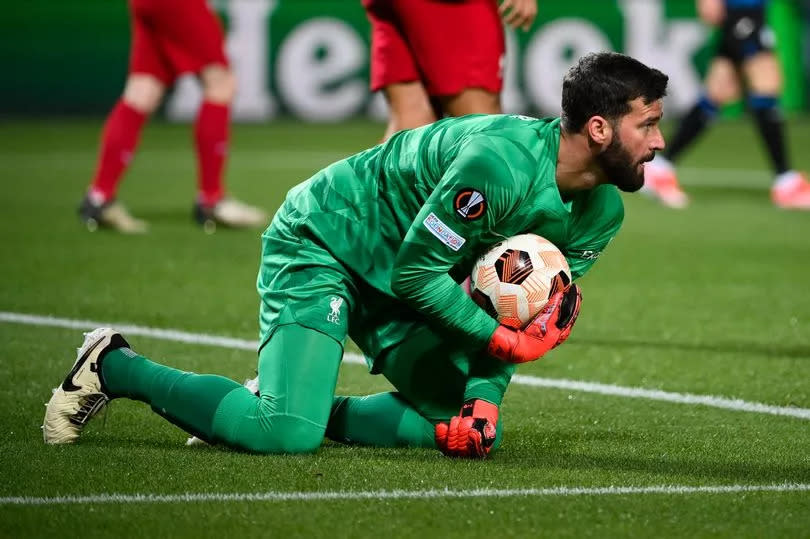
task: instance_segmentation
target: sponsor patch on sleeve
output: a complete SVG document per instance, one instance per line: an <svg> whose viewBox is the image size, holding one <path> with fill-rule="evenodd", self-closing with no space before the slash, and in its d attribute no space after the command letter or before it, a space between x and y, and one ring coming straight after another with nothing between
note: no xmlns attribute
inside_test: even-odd
<svg viewBox="0 0 810 539"><path fill-rule="evenodd" d="M454 251L458 251L466 241L466 239L455 232L443 222L432 212L424 219L423 223L429 231L443 243L449 247Z"/></svg>

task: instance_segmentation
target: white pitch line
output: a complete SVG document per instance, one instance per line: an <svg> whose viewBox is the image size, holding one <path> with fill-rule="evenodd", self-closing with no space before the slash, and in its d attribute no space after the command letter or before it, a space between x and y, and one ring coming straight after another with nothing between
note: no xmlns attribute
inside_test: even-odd
<svg viewBox="0 0 810 539"><path fill-rule="evenodd" d="M146 326L123 324L76 319L71 319L0 311L0 322L17 323L27 325L64 328L80 330L89 330L100 327L112 327L126 335L137 335L162 340L234 349L257 351L257 341L219 336L186 332L178 330L154 328Z"/></svg>
<svg viewBox="0 0 810 539"><path fill-rule="evenodd" d="M546 378L524 375L514 375L512 382L521 385L559 389L630 398L636 398L682 404L699 405L730 410L792 417L802 419L810 419L810 409L795 407L786 407L709 395L673 392L565 379ZM226 348L255 351L257 347L257 341L204 334L193 333L170 329L163 329L127 324L112 324L104 322L61 318L0 311L0 322L15 323L37 326L56 327L83 330L88 330L99 327L113 327L127 335L137 335L155 339ZM345 362L365 365L365 359L359 354L349 352L344 355Z"/></svg>
<svg viewBox="0 0 810 539"><path fill-rule="evenodd" d="M263 502L351 500L368 500L462 498L558 497L565 496L599 496L653 494L685 495L692 494L719 494L753 492L783 492L810 491L810 484L784 483L767 485L732 485L698 486L670 485L627 487L562 487L507 489L429 490L325 491L305 491L291 492L275 491L252 493L216 493L212 492L171 494L121 494L115 493L74 496L33 497L29 496L9 497L0 497L0 505L33 506L60 505L158 503L241 502Z"/></svg>
<svg viewBox="0 0 810 539"><path fill-rule="evenodd" d="M674 392L621 386L615 385L564 379L551 379L520 375L514 375L512 381L519 384L537 387L546 387L630 398L637 398L684 404L700 405L731 410L794 417L804 419L810 419L810 409L794 407L785 407L716 396Z"/></svg>

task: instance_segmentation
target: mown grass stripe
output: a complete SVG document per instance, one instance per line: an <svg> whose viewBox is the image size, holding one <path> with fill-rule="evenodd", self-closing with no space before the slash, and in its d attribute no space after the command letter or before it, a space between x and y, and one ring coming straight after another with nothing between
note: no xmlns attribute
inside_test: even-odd
<svg viewBox="0 0 810 539"><path fill-rule="evenodd" d="M683 404L698 405L737 411L792 417L802 419L810 419L810 409L778 406L717 396L673 392L565 379L544 378L524 375L514 375L513 383L527 386L560 389L628 398L635 398ZM204 334L193 333L170 329L163 329L127 324L113 324L95 321L70 319L10 312L0 311L0 322L15 323L38 326L67 328L81 330L88 330L98 327L114 327L126 335L138 335L156 339L200 345L256 351L257 341ZM355 353L345 353L344 361L357 364L365 364L364 357Z"/></svg>

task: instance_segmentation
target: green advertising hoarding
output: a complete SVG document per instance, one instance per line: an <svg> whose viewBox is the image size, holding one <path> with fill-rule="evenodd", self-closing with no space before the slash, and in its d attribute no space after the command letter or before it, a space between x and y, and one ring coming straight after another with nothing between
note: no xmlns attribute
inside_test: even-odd
<svg viewBox="0 0 810 539"><path fill-rule="evenodd" d="M240 120L264 121L282 113L310 121L337 121L357 115L383 116L384 103L368 91L368 24L359 0L218 0L213 4L227 24L228 48L240 85L233 116ZM557 113L561 76L576 57L592 50L612 49L630 54L667 72L671 78L669 106L677 112L690 105L700 92L700 77L710 55L710 31L696 20L693 0L539 0L540 14L530 33L508 32L504 108L514 112ZM0 22L0 54L6 75L0 88L0 113L8 115L104 113L120 94L126 74L129 38L129 24L125 0L81 0L77 2L33 0L6 11ZM800 20L796 0L773 0L768 14L780 44L779 52L787 80L782 106L793 111L804 107L804 78L800 54ZM166 112L170 118L185 119L194 115L200 92L192 78L181 80L167 101Z"/></svg>

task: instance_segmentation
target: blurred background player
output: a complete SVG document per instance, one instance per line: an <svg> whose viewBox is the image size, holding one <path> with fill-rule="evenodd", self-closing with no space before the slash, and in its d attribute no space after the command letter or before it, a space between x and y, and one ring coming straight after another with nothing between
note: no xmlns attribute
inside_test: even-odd
<svg viewBox="0 0 810 539"><path fill-rule="evenodd" d="M784 133L784 122L778 107L782 81L781 70L773 50L773 34L765 23L766 0L697 0L698 14L704 22L720 28L719 45L705 78L705 94L681 121L666 150L646 167L645 190L670 208L684 208L688 203L688 198L678 184L673 164L685 148L700 135L716 116L721 106L740 100L745 91L750 109L765 146L775 174L771 195L773 203L780 208L810 209L810 186L804 174L790 168Z"/></svg>
<svg viewBox="0 0 810 539"><path fill-rule="evenodd" d="M390 112L384 140L397 131L431 123L444 116L460 116L473 113L501 113L500 95L503 80L504 34L501 20L513 28L530 29L537 12L537 0L505 0L498 5L497 0L363 0L371 28L371 91L383 90Z"/></svg>
<svg viewBox="0 0 810 539"><path fill-rule="evenodd" d="M100 225L126 233L141 233L147 230L147 222L134 218L116 199L117 188L137 146L145 121L158 107L167 89L183 73L196 73L203 86L203 100L195 122L194 129L198 169L198 193L193 212L195 219L208 229L217 223L233 227L264 226L268 218L262 210L225 196L223 174L229 139L230 107L235 94L235 80L224 51L224 37L220 23L204 0L128 0L131 23L131 41L129 71L123 94L110 113L103 128L96 172L88 191L79 208L80 217L92 231Z"/></svg>

